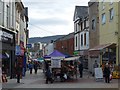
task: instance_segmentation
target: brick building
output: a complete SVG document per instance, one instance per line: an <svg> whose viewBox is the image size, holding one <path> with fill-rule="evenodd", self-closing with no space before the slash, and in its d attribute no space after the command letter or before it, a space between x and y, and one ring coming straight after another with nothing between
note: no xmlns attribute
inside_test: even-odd
<svg viewBox="0 0 120 90"><path fill-rule="evenodd" d="M67 55L68 55L72 56L74 51L74 33L71 33L61 38L57 39L54 43L54 49L55 49Z"/></svg>

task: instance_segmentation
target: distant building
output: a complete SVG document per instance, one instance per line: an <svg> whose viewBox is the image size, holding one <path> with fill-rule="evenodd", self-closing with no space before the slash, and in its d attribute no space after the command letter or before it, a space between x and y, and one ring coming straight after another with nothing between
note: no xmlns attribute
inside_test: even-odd
<svg viewBox="0 0 120 90"><path fill-rule="evenodd" d="M48 55L52 53L54 51L54 47L53 43L49 43L45 45L44 50L44 52L45 50L44 55Z"/></svg>
<svg viewBox="0 0 120 90"><path fill-rule="evenodd" d="M54 49L55 49L63 53L64 54L71 56L73 56L74 50L74 33L71 33L61 38L57 39L54 43Z"/></svg>

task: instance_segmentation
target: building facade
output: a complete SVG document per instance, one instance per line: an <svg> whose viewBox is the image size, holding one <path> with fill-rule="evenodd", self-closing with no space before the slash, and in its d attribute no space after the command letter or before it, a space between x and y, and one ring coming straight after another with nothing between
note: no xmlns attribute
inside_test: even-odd
<svg viewBox="0 0 120 90"><path fill-rule="evenodd" d="M91 0L88 4L89 8L89 47L90 49L95 47L99 45L99 2L91 2ZM96 59L99 64L100 62L99 54L95 53L97 52L91 51L89 50L88 68L91 73L93 70L93 65L95 61Z"/></svg>
<svg viewBox="0 0 120 90"><path fill-rule="evenodd" d="M0 1L0 42L1 48L0 46L0 51L2 62L2 70L8 74L6 75L11 77L9 78L12 78L14 70L15 53L15 32L16 34L15 29L15 16L14 18L15 12L15 3L8 2L4 2L1 0Z"/></svg>
<svg viewBox="0 0 120 90"><path fill-rule="evenodd" d="M119 4L118 6L118 2L107 2L103 1L99 3L99 32L100 30L99 34L100 38L99 37L100 43L100 45L106 45L104 44L108 45L106 47L102 49L101 60L101 64L105 64L106 62L110 62L109 63L118 65L118 35L119 37L118 32L119 28L118 27L119 20L118 17L119 19L118 15L119 16L118 12L119 14L118 8Z"/></svg>
<svg viewBox="0 0 120 90"><path fill-rule="evenodd" d="M16 2L8 1L4 2L3 0L0 0L0 45L2 45L0 49L1 52L0 52L2 60L2 67L7 74L8 77L9 75L11 79L12 78L15 76L15 69L16 59L16 55L21 54L22 54L22 50L24 49L25 50L26 45L28 37L28 32L27 28L28 16L24 13L28 11L27 10L26 11L22 2L20 0ZM17 10L18 6L20 10L21 8L21 12L23 13L17 13ZM23 66L25 65L24 62L25 57L22 61L23 61ZM16 46L19 46L20 49L16 48ZM17 19L18 21L20 23L17 23ZM22 21L19 19L22 18ZM22 38L19 37L23 36L22 37ZM19 6L18 4L19 2Z"/></svg>
<svg viewBox="0 0 120 90"><path fill-rule="evenodd" d="M89 42L89 22L88 11L88 7L86 6L76 6L75 9L73 21L74 21L74 34L75 32L74 39L74 49L76 53L77 51L77 55L80 55L81 57L82 62L84 62L84 67L87 68L88 68L88 56Z"/></svg>

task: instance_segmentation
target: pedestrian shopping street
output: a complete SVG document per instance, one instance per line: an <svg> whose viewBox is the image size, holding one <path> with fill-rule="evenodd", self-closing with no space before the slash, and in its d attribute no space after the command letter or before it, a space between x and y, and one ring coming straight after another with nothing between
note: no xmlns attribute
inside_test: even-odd
<svg viewBox="0 0 120 90"><path fill-rule="evenodd" d="M29 71L27 71L26 76L22 78L21 82L19 83L17 83L16 79L8 79L8 82L7 83L3 83L2 86L2 88L118 88L118 79L114 79L109 83L105 83L104 81L100 81L96 82L94 76L93 78L90 74L88 75L87 71L84 71L83 76L83 78L79 78L79 76L77 80L72 80L64 82L56 81L51 84L52 83L48 84L45 84L45 78L43 73L42 70L38 70L38 73L36 74L32 73L34 74L29 74Z"/></svg>

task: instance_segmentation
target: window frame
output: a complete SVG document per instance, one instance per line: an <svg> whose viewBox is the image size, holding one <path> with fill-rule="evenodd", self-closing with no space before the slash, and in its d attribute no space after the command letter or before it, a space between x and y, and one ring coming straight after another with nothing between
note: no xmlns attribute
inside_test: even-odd
<svg viewBox="0 0 120 90"><path fill-rule="evenodd" d="M106 23L106 14L104 12L102 15L102 25ZM103 22L103 17L105 20ZM104 18L103 16L104 14Z"/></svg>
<svg viewBox="0 0 120 90"><path fill-rule="evenodd" d="M92 30L95 30L95 19L92 19ZM94 20L94 24L93 22Z"/></svg>
<svg viewBox="0 0 120 90"><path fill-rule="evenodd" d="M113 20L114 14L114 9L112 7L109 11L109 19L110 21Z"/></svg>

